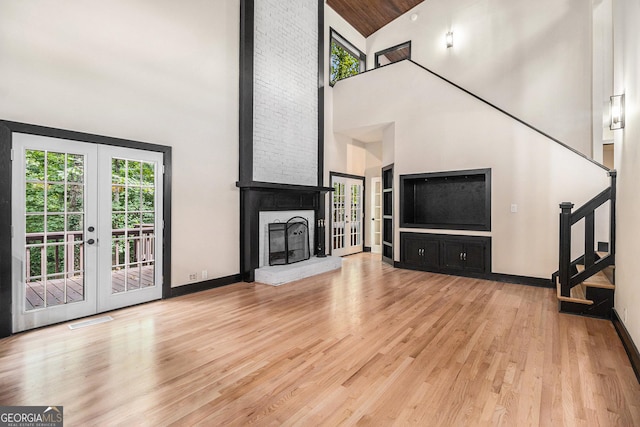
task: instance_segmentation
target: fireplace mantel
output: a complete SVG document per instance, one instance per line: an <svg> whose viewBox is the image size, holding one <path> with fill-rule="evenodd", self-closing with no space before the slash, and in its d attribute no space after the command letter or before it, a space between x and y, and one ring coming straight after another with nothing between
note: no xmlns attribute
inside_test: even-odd
<svg viewBox="0 0 640 427"><path fill-rule="evenodd" d="M333 187L312 186L288 184L274 183L256 181L244 182L239 181L235 183L237 187L242 189L257 190L267 190L288 191L299 192L322 193L333 191Z"/></svg>

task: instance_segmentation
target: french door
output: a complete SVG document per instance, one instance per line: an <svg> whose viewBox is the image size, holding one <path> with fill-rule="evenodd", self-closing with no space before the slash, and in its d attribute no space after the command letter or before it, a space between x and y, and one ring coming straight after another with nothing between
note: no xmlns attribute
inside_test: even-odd
<svg viewBox="0 0 640 427"><path fill-rule="evenodd" d="M100 145L48 137L13 133L12 198L13 252L13 328L15 332L85 316L162 297L162 154L138 150Z"/></svg>
<svg viewBox="0 0 640 427"><path fill-rule="evenodd" d="M382 253L382 248L382 186L381 177L376 177L371 179L371 253Z"/></svg>
<svg viewBox="0 0 640 427"><path fill-rule="evenodd" d="M331 226L332 232L331 238L332 246L332 255L337 256L343 256L352 254L363 251L363 223L364 213L363 202L364 178L356 177L349 177L338 175L331 175L331 184L333 188L332 197L332 222Z"/></svg>

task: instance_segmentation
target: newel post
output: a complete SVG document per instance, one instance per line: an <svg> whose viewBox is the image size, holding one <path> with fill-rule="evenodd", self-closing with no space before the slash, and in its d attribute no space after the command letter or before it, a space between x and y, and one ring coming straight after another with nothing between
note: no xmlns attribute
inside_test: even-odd
<svg viewBox="0 0 640 427"><path fill-rule="evenodd" d="M611 179L611 187L610 210L610 216L609 220L610 224L610 235L609 250L610 256L614 257L612 261L615 263L616 243L616 195L617 175L617 171L613 170L608 173Z"/></svg>
<svg viewBox="0 0 640 427"><path fill-rule="evenodd" d="M559 278L561 286L561 296L570 296L570 286L569 282L570 276L571 254L571 211L575 204L568 202L564 202L559 205L561 210L560 217L560 232L559 263Z"/></svg>

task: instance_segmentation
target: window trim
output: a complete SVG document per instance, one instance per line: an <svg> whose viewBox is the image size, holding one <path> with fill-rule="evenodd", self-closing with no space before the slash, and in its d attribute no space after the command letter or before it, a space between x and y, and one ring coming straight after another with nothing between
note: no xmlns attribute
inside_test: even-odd
<svg viewBox="0 0 640 427"><path fill-rule="evenodd" d="M333 87L338 80L332 83L331 80L331 53L333 41L334 41L341 47L350 53L354 57L359 59L360 63L360 70L358 74L366 72L367 70L366 54L361 51L339 33L330 26L330 34L328 46L328 68L329 86Z"/></svg>

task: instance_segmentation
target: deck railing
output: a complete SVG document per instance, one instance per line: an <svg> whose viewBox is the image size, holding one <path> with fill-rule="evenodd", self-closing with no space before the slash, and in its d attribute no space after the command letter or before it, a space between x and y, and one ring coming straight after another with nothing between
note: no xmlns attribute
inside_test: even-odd
<svg viewBox="0 0 640 427"><path fill-rule="evenodd" d="M60 275L69 278L74 277L84 272L84 247L86 243L83 239L84 231L68 231L66 232L34 233L26 233L26 282L52 275ZM111 248L112 254L112 266L118 269L128 264L134 264L149 265L153 263L155 256L154 246L155 238L153 225L142 225L136 228L120 229L112 230ZM32 263L34 256L34 248L39 249L40 266L40 274L33 274ZM53 266L53 271L49 271L49 266ZM50 254L46 253L50 247Z"/></svg>

